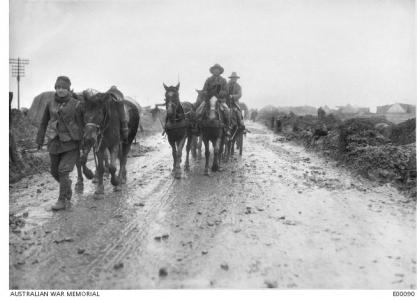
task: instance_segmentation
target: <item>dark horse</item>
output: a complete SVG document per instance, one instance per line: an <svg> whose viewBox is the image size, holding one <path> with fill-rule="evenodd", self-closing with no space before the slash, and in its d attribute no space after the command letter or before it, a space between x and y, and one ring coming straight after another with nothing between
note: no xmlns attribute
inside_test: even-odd
<svg viewBox="0 0 417 300"><path fill-rule="evenodd" d="M202 135L200 127L196 124L197 125L193 128L193 132L191 148L192 155L194 159L201 159L202 155L201 156L202 142ZM195 109L196 110L204 101L205 93L201 90L197 90L196 88L197 96L195 103L193 104Z"/></svg>
<svg viewBox="0 0 417 300"><path fill-rule="evenodd" d="M243 139L243 135L244 131L242 127L238 125L240 124L239 123L238 119L241 118L241 113L237 107L232 107L230 110L230 117L231 137L227 141L225 149L225 156L226 162L229 158L229 157L234 155L234 145L236 144L239 151L239 155L242 155Z"/></svg>
<svg viewBox="0 0 417 300"><path fill-rule="evenodd" d="M178 82L177 86L171 86L169 87L163 84L165 91L166 120L165 129L168 137L168 141L172 149L173 163L173 170L175 178L181 178L181 167L180 167L183 148L187 139L186 152L186 159L184 168L187 172L189 169L189 155L191 148L192 136L196 127L194 106L188 102L180 102L179 97L179 89L180 85Z"/></svg>
<svg viewBox="0 0 417 300"><path fill-rule="evenodd" d="M111 93L98 93L90 97L85 97L84 121L85 125L82 154L82 161L84 165L90 149L94 146L97 157L97 166L98 184L95 193L96 196L101 197L104 193L103 179L105 151L108 150L110 154L109 170L111 177L111 182L116 191L121 189L119 185L126 182L126 169L127 155L138 130L140 118L138 107L132 102L125 100L118 102L114 99ZM129 132L127 141L122 141L120 130L121 121L118 112L118 105L123 105L127 114ZM116 159L119 158L120 164L119 174L116 177Z"/></svg>
<svg viewBox="0 0 417 300"><path fill-rule="evenodd" d="M210 155L209 146L209 142L211 142L213 146L214 152L213 162L212 167L212 171L215 172L220 170L220 152L222 147L224 132L224 116L220 110L220 103L218 99L214 96L206 101L206 107L201 121L200 126L202 132L202 136L203 142L205 146L205 158L206 158L204 174L209 175L208 169L209 165L209 159Z"/></svg>

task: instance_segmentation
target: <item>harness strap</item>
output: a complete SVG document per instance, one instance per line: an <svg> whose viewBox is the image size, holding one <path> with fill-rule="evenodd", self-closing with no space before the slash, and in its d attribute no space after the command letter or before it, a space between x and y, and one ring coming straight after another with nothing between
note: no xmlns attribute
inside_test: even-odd
<svg viewBox="0 0 417 300"><path fill-rule="evenodd" d="M88 123L84 126L92 126L97 128L100 129L100 125L99 125L95 123Z"/></svg>

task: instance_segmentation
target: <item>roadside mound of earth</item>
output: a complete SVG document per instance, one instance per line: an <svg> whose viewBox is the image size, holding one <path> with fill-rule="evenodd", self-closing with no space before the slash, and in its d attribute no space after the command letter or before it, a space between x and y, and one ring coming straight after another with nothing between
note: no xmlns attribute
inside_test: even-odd
<svg viewBox="0 0 417 300"><path fill-rule="evenodd" d="M28 114L23 112L16 109L12 109L11 114L12 125L11 126L11 130L15 140L18 147L26 149L36 148L36 144L35 141L38 128L30 121Z"/></svg>
<svg viewBox="0 0 417 300"><path fill-rule="evenodd" d="M305 147L322 153L333 158L362 176L371 180L380 182L381 184L392 183L399 189L416 199L416 162L415 125L416 119L412 119L396 125L381 117L365 118L355 118L342 121L331 115L326 116L320 122L316 116L305 116L287 115L276 118L280 123L279 131L275 126L272 129L283 134L287 140L292 140L303 143Z"/></svg>
<svg viewBox="0 0 417 300"><path fill-rule="evenodd" d="M394 126L392 130L390 138L393 143L399 145L403 145L413 143L417 142L416 141L416 118L412 119L410 119L406 121Z"/></svg>
<svg viewBox="0 0 417 300"><path fill-rule="evenodd" d="M49 155L46 151L30 153L26 151L22 151L20 154L20 161L16 162L12 162L9 158L9 183L14 183L27 176L35 174L39 174L49 170Z"/></svg>

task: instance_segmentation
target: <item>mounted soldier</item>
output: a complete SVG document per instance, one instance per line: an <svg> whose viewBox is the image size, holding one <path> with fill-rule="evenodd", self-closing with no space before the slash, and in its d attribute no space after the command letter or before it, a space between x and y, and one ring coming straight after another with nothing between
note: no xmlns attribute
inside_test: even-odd
<svg viewBox="0 0 417 300"><path fill-rule="evenodd" d="M204 113L202 108L207 107L209 101L213 96L217 98L220 103L219 107L223 117L226 129L226 134L230 134L229 125L230 127L230 112L229 108L226 103L227 97L227 80L220 75L224 72L224 68L218 64L214 64L209 70L212 75L206 79L202 92L205 97L205 104L207 105L202 104L197 110L197 115L200 116Z"/></svg>
<svg viewBox="0 0 417 300"><path fill-rule="evenodd" d="M83 125L82 112L82 106L79 101L74 98L70 89L71 83L69 78L65 76L59 76L56 81L55 86L56 91L54 100L49 102L45 108L37 136L36 141L39 150L41 149L44 141L45 135L47 135L48 141L47 148L50 154L51 167L50 171L55 180L59 183L59 196L57 202L52 206L52 210L61 210L69 206L72 195L71 181L68 175L73 169L79 156L79 149L82 136Z"/></svg>
<svg viewBox="0 0 417 300"><path fill-rule="evenodd" d="M240 77L238 76L236 72L232 72L231 76L229 76L229 80L227 84L227 93L228 91L227 104L230 109L237 109L239 113L240 118L237 120L239 128L245 129L244 128L243 117L241 109L239 104L239 100L242 96L242 91L241 87L237 82L237 81Z"/></svg>

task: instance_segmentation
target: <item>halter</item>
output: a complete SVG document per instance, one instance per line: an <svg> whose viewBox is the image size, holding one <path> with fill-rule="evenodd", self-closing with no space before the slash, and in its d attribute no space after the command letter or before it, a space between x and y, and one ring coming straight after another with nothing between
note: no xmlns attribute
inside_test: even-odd
<svg viewBox="0 0 417 300"><path fill-rule="evenodd" d="M97 131L97 140L94 146L93 147L95 148L95 152L96 152L100 149L104 135L104 131L108 128L108 121L107 123L108 115L107 110L104 111L104 115L103 122L102 120L103 125L95 124L97 123L90 122L85 125L86 129L88 127L95 127Z"/></svg>
<svg viewBox="0 0 417 300"><path fill-rule="evenodd" d="M178 98L174 100L169 100L172 104L174 107L174 117L173 119L169 119L175 122L183 120L188 113L190 113L191 112L185 113ZM179 104L180 105L183 112L184 117L182 118L176 118L177 114L177 109ZM166 99L165 98L166 106L167 106L166 108L168 111L168 100ZM179 101L174 101L177 100Z"/></svg>

